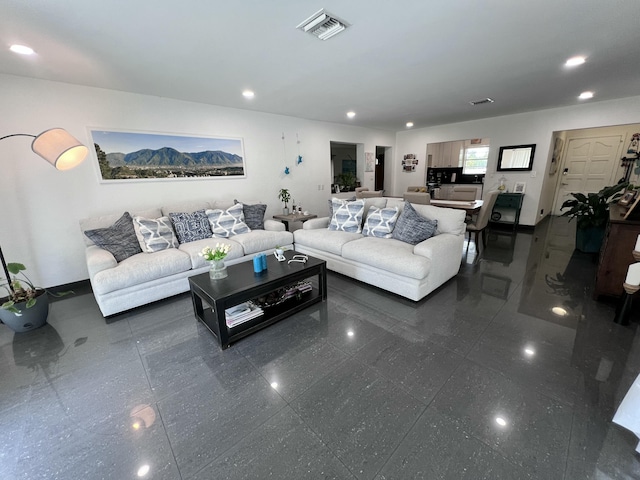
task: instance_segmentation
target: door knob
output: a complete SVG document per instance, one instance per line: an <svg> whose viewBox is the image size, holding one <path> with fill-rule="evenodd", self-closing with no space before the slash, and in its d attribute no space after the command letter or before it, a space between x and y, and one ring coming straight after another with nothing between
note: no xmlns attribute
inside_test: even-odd
<svg viewBox="0 0 640 480"><path fill-rule="evenodd" d="M566 186L570 184L562 182L561 185Z"/></svg>

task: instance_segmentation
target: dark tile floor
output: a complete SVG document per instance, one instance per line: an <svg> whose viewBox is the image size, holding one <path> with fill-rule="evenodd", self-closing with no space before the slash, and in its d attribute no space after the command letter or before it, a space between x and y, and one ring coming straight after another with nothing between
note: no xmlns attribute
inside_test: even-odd
<svg viewBox="0 0 640 480"><path fill-rule="evenodd" d="M194 320L190 299L187 294L121 315L111 324L106 324L89 292L52 303L49 326L17 336L0 325L0 477L4 479L304 479L621 479L640 478L640 458L634 451L637 438L609 421L640 369L640 341L635 317L629 327L613 324L614 305L591 300L595 264L591 256L573 252L573 225L552 217L533 232L514 236L491 234L487 247L478 258L472 243L458 276L417 304L331 273L328 300L240 341L223 353L208 332ZM553 314L552 307L561 307L567 315Z"/></svg>

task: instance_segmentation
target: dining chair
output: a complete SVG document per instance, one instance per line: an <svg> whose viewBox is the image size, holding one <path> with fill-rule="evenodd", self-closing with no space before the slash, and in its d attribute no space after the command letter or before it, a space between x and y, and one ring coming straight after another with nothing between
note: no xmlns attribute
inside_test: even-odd
<svg viewBox="0 0 640 480"><path fill-rule="evenodd" d="M483 246L486 246L486 229L488 225L492 211L500 191L495 190L490 192L489 192L485 200L476 217L467 223L468 243L471 241L471 233L475 233L475 240L476 248L479 253L479 244L478 242L479 234L482 233L482 240Z"/></svg>

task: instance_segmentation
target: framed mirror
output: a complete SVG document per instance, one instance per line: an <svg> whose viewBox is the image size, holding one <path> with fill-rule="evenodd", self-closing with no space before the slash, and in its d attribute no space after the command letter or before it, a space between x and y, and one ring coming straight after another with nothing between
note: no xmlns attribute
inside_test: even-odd
<svg viewBox="0 0 640 480"><path fill-rule="evenodd" d="M536 144L531 144L529 145L506 146L500 147L497 166L497 171L531 171L532 167Z"/></svg>

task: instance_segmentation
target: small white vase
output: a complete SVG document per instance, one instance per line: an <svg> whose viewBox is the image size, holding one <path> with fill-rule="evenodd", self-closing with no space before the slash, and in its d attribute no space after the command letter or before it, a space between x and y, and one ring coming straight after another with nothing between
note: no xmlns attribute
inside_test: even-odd
<svg viewBox="0 0 640 480"><path fill-rule="evenodd" d="M212 260L210 263L210 267L209 274L211 279L215 280L225 278L228 276L227 268L224 262L224 258L220 260Z"/></svg>

